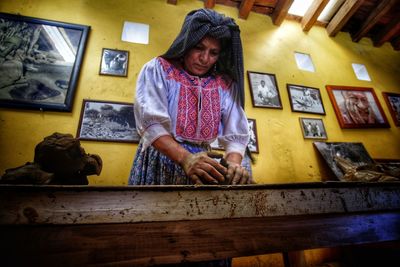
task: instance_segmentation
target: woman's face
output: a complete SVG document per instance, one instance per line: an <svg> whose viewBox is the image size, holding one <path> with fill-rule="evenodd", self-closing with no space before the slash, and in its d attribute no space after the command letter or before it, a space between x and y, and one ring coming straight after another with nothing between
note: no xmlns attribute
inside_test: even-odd
<svg viewBox="0 0 400 267"><path fill-rule="evenodd" d="M209 36L205 36L197 45L192 48L185 54L184 59L184 66L183 66L186 71L192 75L201 76L207 73L214 65L217 61L219 57L221 46L220 41L214 38Z"/></svg>

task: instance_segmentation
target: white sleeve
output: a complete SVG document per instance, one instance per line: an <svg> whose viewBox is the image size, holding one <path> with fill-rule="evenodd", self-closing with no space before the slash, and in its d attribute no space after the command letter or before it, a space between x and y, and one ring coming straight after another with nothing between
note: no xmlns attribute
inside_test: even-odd
<svg viewBox="0 0 400 267"><path fill-rule="evenodd" d="M228 154L233 152L240 153L243 158L249 140L249 136L248 123L247 118L244 111L239 103L238 96L238 92L236 89L236 83L233 83L231 87L228 92L224 95L222 105L222 133L218 140L218 141L225 146L226 154Z"/></svg>
<svg viewBox="0 0 400 267"><path fill-rule="evenodd" d="M171 129L171 119L168 112L167 90L167 84L164 72L157 58L155 58L144 65L139 75L136 86L136 99L134 105L134 110L137 129L142 138L143 148L144 150L153 143L158 137L165 135L170 135Z"/></svg>

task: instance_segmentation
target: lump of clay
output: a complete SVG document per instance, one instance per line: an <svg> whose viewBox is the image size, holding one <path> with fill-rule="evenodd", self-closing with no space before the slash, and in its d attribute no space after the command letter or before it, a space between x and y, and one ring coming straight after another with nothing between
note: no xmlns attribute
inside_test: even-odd
<svg viewBox="0 0 400 267"><path fill-rule="evenodd" d="M6 170L6 174L0 179L0 183L4 183L19 184L23 183L44 184L77 185L88 185L87 175L100 174L102 169L102 161L99 155L95 155L87 154L81 146L79 139L75 138L70 134L54 133L47 137L35 147L34 163L28 163L23 166Z"/></svg>

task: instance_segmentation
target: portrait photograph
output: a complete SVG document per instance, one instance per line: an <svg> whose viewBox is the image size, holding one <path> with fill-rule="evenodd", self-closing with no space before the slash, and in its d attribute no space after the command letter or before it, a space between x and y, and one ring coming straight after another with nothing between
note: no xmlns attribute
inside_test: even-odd
<svg viewBox="0 0 400 267"><path fill-rule="evenodd" d="M290 102L292 111L297 112L309 113L325 115L325 111L319 89L317 88L303 86L301 85L287 84L287 88Z"/></svg>
<svg viewBox="0 0 400 267"><path fill-rule="evenodd" d="M258 107L271 108L282 109L282 104L278 87L275 74L263 73L259 72L247 71L248 78L251 95L252 99L252 103L254 107Z"/></svg>
<svg viewBox="0 0 400 267"><path fill-rule="evenodd" d="M389 110L391 115L394 122L397 127L400 127L400 94L396 93L383 92L382 95L383 93L384 98Z"/></svg>
<svg viewBox="0 0 400 267"><path fill-rule="evenodd" d="M81 140L106 141L139 143L140 137L137 132L133 108L133 104L129 103L116 102L92 100L84 99L83 101L77 136Z"/></svg>
<svg viewBox="0 0 400 267"><path fill-rule="evenodd" d="M0 33L0 106L12 108L59 111L71 111L85 48L90 26L80 25L10 14L0 13L0 24L2 29Z"/></svg>
<svg viewBox="0 0 400 267"><path fill-rule="evenodd" d="M249 150L254 153L259 153L258 139L257 134L256 120L254 119L249 119L248 117L248 123L250 138L248 146ZM218 137L215 141L210 144L211 148L217 150L225 150L224 146L218 141Z"/></svg>
<svg viewBox="0 0 400 267"><path fill-rule="evenodd" d="M344 86L326 85L326 88L340 126L343 128L389 128L390 126L373 89L374 88Z"/></svg>
<svg viewBox="0 0 400 267"><path fill-rule="evenodd" d="M300 123L304 139L327 139L327 135L322 119L308 118L299 118Z"/></svg>
<svg viewBox="0 0 400 267"><path fill-rule="evenodd" d="M100 66L100 72L98 72L102 75L106 75L126 77L127 75L129 55L129 51L104 48L103 47Z"/></svg>

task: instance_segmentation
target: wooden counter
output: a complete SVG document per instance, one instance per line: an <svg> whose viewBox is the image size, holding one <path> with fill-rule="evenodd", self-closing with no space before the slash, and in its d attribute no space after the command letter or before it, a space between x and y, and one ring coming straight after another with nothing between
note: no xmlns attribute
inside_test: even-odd
<svg viewBox="0 0 400 267"><path fill-rule="evenodd" d="M314 183L232 186L133 186L117 187L71 186L24 186L0 185L0 248L1 262L9 266L25 265L34 266L80 266L84 265L107 266L145 266L157 264L218 259L232 257L317 248L400 240L400 183L361 183L327 182Z"/></svg>

